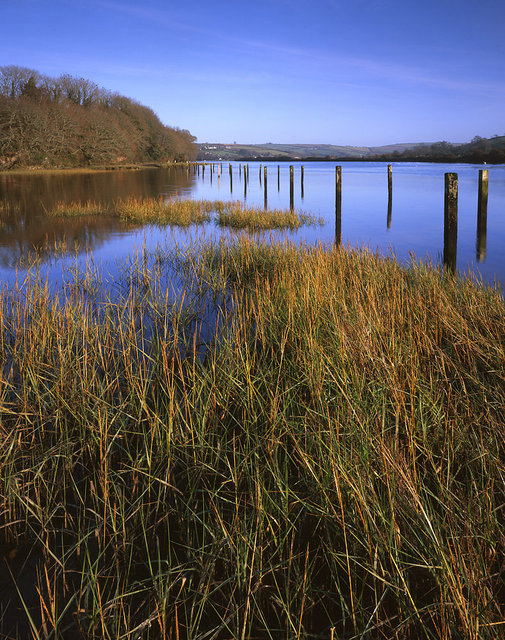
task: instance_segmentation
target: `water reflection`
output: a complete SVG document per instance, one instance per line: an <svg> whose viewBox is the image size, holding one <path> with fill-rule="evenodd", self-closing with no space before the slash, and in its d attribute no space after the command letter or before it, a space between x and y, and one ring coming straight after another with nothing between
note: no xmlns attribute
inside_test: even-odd
<svg viewBox="0 0 505 640"><path fill-rule="evenodd" d="M0 231L0 265L7 269L22 266L34 256L39 260L44 260L57 253L79 253L96 249L106 243L113 234L130 230L134 227L110 216L100 216L72 218L59 218L46 215L59 203L82 202L90 200L110 204L120 197L157 197L161 194L173 196L189 196L197 178L185 168L174 167L169 169L154 169L134 171L116 171L97 173L0 174Z"/></svg>
<svg viewBox="0 0 505 640"><path fill-rule="evenodd" d="M287 236L296 241L339 243L368 246L387 254L392 250L399 259L408 261L411 254L440 263L444 261L444 175L447 171L458 173L460 186L458 199L459 237L452 233L447 236L445 244L445 262L453 268L477 270L487 282L505 279L505 218L500 214L505 208L505 165L494 166L489 169L491 190L488 203L486 189L478 185L479 167L474 165L394 164L390 170L386 163L343 162L336 168L333 162L301 163L263 162L228 164L229 183L221 162L163 169L93 173L0 174L0 265L6 278L13 267L27 265L34 257L51 265L49 258L99 249L100 260L114 260L117 255L124 256L145 232L111 217L73 218L65 219L49 217L45 214L59 202L95 200L107 204L118 198L137 197L177 196L211 200L241 199L255 207L294 208L296 202L304 211L326 218L325 227L305 228ZM395 218L392 222L393 170L394 174ZM383 209L387 209L387 220L384 226ZM271 188L276 173L277 189ZM475 199L479 188L478 207ZM254 180L249 180L252 168Z"/></svg>

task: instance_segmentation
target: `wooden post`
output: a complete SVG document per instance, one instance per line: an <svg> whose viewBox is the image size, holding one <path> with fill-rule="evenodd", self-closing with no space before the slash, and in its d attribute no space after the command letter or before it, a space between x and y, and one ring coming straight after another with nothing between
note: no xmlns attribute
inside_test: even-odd
<svg viewBox="0 0 505 640"><path fill-rule="evenodd" d="M444 265L452 272L456 271L457 253L457 236L458 214L458 175L455 173L445 173L445 180L444 203Z"/></svg>
<svg viewBox="0 0 505 640"><path fill-rule="evenodd" d="M335 177L335 241L338 246L341 242L341 212L342 190L342 166L336 166Z"/></svg>
<svg viewBox="0 0 505 640"><path fill-rule="evenodd" d="M264 208L267 209L267 166L265 166L264 169Z"/></svg>
<svg viewBox="0 0 505 640"><path fill-rule="evenodd" d="M294 208L294 168L291 164L290 169L290 209L293 210Z"/></svg>
<svg viewBox="0 0 505 640"><path fill-rule="evenodd" d="M260 187L262 184L262 164L260 164L259 167L259 181Z"/></svg>
<svg viewBox="0 0 505 640"><path fill-rule="evenodd" d="M478 204L477 229L477 262L484 262L486 258L487 246L487 214L488 192L488 181L489 179L488 170L479 170Z"/></svg>
<svg viewBox="0 0 505 640"><path fill-rule="evenodd" d="M229 166L229 170L230 186L230 193L233 193L233 183L232 166L230 162Z"/></svg>
<svg viewBox="0 0 505 640"><path fill-rule="evenodd" d="M241 179L242 175L242 166L240 162L239 164L239 176Z"/></svg>
<svg viewBox="0 0 505 640"><path fill-rule="evenodd" d="M387 223L387 227L389 230L391 226L392 212L392 196L393 192L392 171L392 165L388 163L388 204Z"/></svg>
<svg viewBox="0 0 505 640"><path fill-rule="evenodd" d="M280 165L278 165L277 172L277 178L278 188L278 192L280 192Z"/></svg>
<svg viewBox="0 0 505 640"><path fill-rule="evenodd" d="M304 167L302 164L301 169L301 199L305 198L304 197Z"/></svg>
<svg viewBox="0 0 505 640"><path fill-rule="evenodd" d="M244 165L244 201L246 200L247 196L247 186L248 182L247 177L246 167Z"/></svg>

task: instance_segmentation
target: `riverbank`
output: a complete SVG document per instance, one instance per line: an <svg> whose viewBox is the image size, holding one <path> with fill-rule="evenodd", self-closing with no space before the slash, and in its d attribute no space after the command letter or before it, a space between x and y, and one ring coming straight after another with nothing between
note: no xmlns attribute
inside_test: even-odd
<svg viewBox="0 0 505 640"><path fill-rule="evenodd" d="M95 273L80 273L56 301L35 281L0 297L1 391L1 550L5 567L0 592L3 632L14 622L42 637L111 638L245 637L354 638L358 637L499 638L503 632L505 580L505 450L505 308L499 292L417 262L403 268L394 259L335 246L309 247L241 240L147 253L125 266L121 282L113 284L121 299L109 299Z"/></svg>
<svg viewBox="0 0 505 640"><path fill-rule="evenodd" d="M59 174L79 174L94 173L116 171L135 171L147 169L153 169L168 168L172 166L177 166L186 163L139 163L137 164L110 164L93 166L71 167L53 167L35 166L19 167L7 169L0 169L0 174L8 175L43 174Z"/></svg>

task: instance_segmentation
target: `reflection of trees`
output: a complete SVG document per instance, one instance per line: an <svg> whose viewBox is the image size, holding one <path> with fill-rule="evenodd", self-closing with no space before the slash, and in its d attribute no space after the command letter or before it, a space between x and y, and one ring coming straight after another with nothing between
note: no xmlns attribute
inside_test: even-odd
<svg viewBox="0 0 505 640"><path fill-rule="evenodd" d="M191 190L195 177L184 170L174 169L149 169L137 171L117 171L94 173L0 174L0 228L0 263L6 267L15 267L25 256L35 256L42 260L54 257L56 251L61 254L94 249L106 242L112 233L130 228L121 221L109 216L91 216L84 218L63 218L46 215L60 202L83 202L90 200L112 205L116 199L130 196L139 197L157 197L161 194L173 195L188 194Z"/></svg>
<svg viewBox="0 0 505 640"><path fill-rule="evenodd" d="M53 229L48 231L45 227L39 228L39 233L34 233L33 229L28 229L26 234L20 228L6 238L3 229L0 233L0 263L3 267L10 268L27 265L34 261L45 261L66 254L73 254L80 253L97 248L105 243L110 234L117 230L117 221L109 218L109 225L102 220L98 224L95 219L91 226L83 220L75 220L63 230Z"/></svg>

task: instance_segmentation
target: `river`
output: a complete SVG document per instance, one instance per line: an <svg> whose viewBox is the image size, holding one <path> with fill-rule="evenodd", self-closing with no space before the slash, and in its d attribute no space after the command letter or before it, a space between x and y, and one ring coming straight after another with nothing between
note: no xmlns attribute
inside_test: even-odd
<svg viewBox="0 0 505 640"><path fill-rule="evenodd" d="M27 268L37 258L38 270L51 281L57 281L71 261L86 264L115 265L141 249L176 242L188 242L202 235L218 236L221 232L210 223L203 228L186 230L126 225L115 218L54 218L46 214L59 201L82 201L91 200L110 202L119 197L159 196L217 200L245 200L249 204L264 206L264 169L266 165L268 207L288 208L290 204L289 163L249 163L249 181L245 184L244 163L233 162L231 180L228 162L216 163L213 171L184 165L163 169L121 170L92 173L0 173L0 277L8 286L26 276ZM400 261L407 262L412 254L440 265L443 255L444 227L444 173L458 173L458 214L457 269L464 273L471 272L488 283L505 282L505 165L489 166L489 192L487 212L487 233L477 234L478 175L482 165L414 163L393 163L393 186L391 200L388 195L387 163L342 162L342 183L341 240L344 245L365 246L385 254L394 253ZM333 242L335 238L335 162L304 162L302 191L301 162L294 162L294 207L324 217L324 225L281 234L297 242Z"/></svg>

